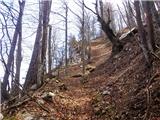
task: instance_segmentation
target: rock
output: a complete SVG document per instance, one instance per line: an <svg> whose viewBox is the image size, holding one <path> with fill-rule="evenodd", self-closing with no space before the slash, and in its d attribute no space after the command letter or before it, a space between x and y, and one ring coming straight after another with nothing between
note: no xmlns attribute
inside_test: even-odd
<svg viewBox="0 0 160 120"><path fill-rule="evenodd" d="M56 96L56 94L51 92L49 92L48 95L54 97Z"/></svg>
<svg viewBox="0 0 160 120"><path fill-rule="evenodd" d="M45 94L44 92L42 96L41 96L43 100L47 101L52 102L54 97L56 96L56 94L51 92L45 92Z"/></svg>
<svg viewBox="0 0 160 120"><path fill-rule="evenodd" d="M0 120L2 120L4 117L2 113L0 113Z"/></svg>
<svg viewBox="0 0 160 120"><path fill-rule="evenodd" d="M104 95L110 95L110 91L106 90L101 93Z"/></svg>
<svg viewBox="0 0 160 120"><path fill-rule="evenodd" d="M23 120L34 120L34 116L29 113L23 113L22 116Z"/></svg>
<svg viewBox="0 0 160 120"><path fill-rule="evenodd" d="M42 99L38 99L37 102L40 104L44 104L44 101Z"/></svg>
<svg viewBox="0 0 160 120"><path fill-rule="evenodd" d="M47 77L46 82L49 82L50 80L50 78L48 78Z"/></svg>
<svg viewBox="0 0 160 120"><path fill-rule="evenodd" d="M108 86L106 88L102 93L102 95L111 95L112 88Z"/></svg>
<svg viewBox="0 0 160 120"><path fill-rule="evenodd" d="M45 119L41 117L37 120L45 120Z"/></svg>
<svg viewBox="0 0 160 120"><path fill-rule="evenodd" d="M35 84L31 86L30 89L31 90L36 90L38 88L37 84Z"/></svg>
<svg viewBox="0 0 160 120"><path fill-rule="evenodd" d="M101 108L99 107L94 107L94 111L95 115L100 115L101 113Z"/></svg>
<svg viewBox="0 0 160 120"><path fill-rule="evenodd" d="M86 68L87 71L92 72L95 70L95 66L88 65Z"/></svg>

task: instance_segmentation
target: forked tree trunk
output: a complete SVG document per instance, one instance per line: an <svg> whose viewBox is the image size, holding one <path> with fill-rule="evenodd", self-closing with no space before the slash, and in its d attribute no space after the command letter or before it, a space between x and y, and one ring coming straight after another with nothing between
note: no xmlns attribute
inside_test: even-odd
<svg viewBox="0 0 160 120"><path fill-rule="evenodd" d="M28 89L32 86L30 85L36 84L37 80L38 68L38 62L40 47L40 41L42 37L42 15L40 10L39 15L39 22L37 30L36 39L35 38L34 48L32 54L32 55L29 67L26 77L25 81L24 86L23 86L26 91Z"/></svg>
<svg viewBox="0 0 160 120"><path fill-rule="evenodd" d="M22 57L22 53L21 55L22 47L21 45L22 41L22 23L21 21L19 32L19 36L17 49L16 60L16 69L15 80L13 82L12 95L14 96L18 94L19 94L19 90L20 90L18 86L19 85L20 77L20 72Z"/></svg>
<svg viewBox="0 0 160 120"><path fill-rule="evenodd" d="M13 39L11 44L11 48L9 54L7 64L7 68L4 75L3 79L2 92L2 96L7 99L8 97L7 91L6 90L7 86L9 83L9 79L10 71L12 63L14 57L14 53L16 46L18 36L20 27L21 25L23 13L25 4L25 1L20 2L19 0L19 4L20 10L19 15L17 21L16 27L14 32Z"/></svg>
<svg viewBox="0 0 160 120"><path fill-rule="evenodd" d="M110 16L111 18L110 14L110 11L108 7L108 20L106 23L105 21L102 17L102 16L99 15L98 8L98 1L96 0L96 14L98 18L99 23L100 22L103 32L105 33L112 44L112 53L113 55L119 53L123 48L123 44L119 41L118 36L117 38L110 26L111 21ZM103 3L104 2L100 1L100 5L101 15L103 12Z"/></svg>
<svg viewBox="0 0 160 120"><path fill-rule="evenodd" d="M110 28L109 23L110 25L110 20L107 24L104 20L101 19L98 19L101 24L102 28L102 29L105 33L112 44L112 53L115 54L119 53L123 48L123 45L116 36L113 32L114 31Z"/></svg>

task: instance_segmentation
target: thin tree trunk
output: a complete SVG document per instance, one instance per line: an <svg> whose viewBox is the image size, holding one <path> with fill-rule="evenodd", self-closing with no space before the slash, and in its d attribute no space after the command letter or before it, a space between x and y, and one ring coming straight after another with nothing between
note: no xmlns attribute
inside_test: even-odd
<svg viewBox="0 0 160 120"><path fill-rule="evenodd" d="M21 45L22 41L22 23L21 21L19 32L19 37L17 50L16 61L16 68L15 81L12 83L14 83L12 91L12 95L14 96L18 94L20 91L19 92L19 87L16 85L19 85L20 77L20 71L22 58L22 54L21 53L22 49Z"/></svg>
<svg viewBox="0 0 160 120"><path fill-rule="evenodd" d="M41 64L38 65L40 65L39 68L40 70L39 71L41 76L39 81L38 79L39 84L37 84L38 87L43 83L44 75L46 71L46 54L47 46L48 32L49 18L51 7L51 2L53 1L42 1L43 5L42 3L43 7L42 5L43 15L43 32L42 43L41 58Z"/></svg>
<svg viewBox="0 0 160 120"><path fill-rule="evenodd" d="M85 41L84 28L84 0L82 0L82 73L84 76L85 72Z"/></svg>
<svg viewBox="0 0 160 120"><path fill-rule="evenodd" d="M18 30L20 29L20 25L22 21L23 11L24 11L25 1L20 2L19 0L19 2L20 10L16 26L15 31L13 36L13 40L12 40L10 52L8 58L7 64L7 68L4 75L3 80L3 85L2 86L3 90L6 90L7 86L9 83L9 79L10 71L12 63L14 57L14 53L17 41L18 33L19 33ZM2 96L3 94L3 92L6 93L6 91L2 91Z"/></svg>
<svg viewBox="0 0 160 120"><path fill-rule="evenodd" d="M138 30L140 38L140 40L143 52L146 62L149 67L151 66L151 61L150 56L151 58L147 44L147 39L146 39L144 27L142 22L140 10L139 1L134 1L134 3L136 14L136 18L138 26Z"/></svg>
<svg viewBox="0 0 160 120"><path fill-rule="evenodd" d="M51 45L51 41L52 31L52 26L50 24L49 29L49 33L48 46L48 73L51 73L52 59Z"/></svg>
<svg viewBox="0 0 160 120"><path fill-rule="evenodd" d="M154 30L152 17L151 6L151 2L153 1L142 1L144 8L144 9L146 13L146 20L147 24L148 36L149 40L148 38L147 42L149 50L153 52L154 51L156 47L155 46Z"/></svg>
<svg viewBox="0 0 160 120"><path fill-rule="evenodd" d="M38 61L39 57L37 56L39 56L40 46L40 41L42 37L42 14L40 10L39 15L39 22L37 30L36 38L35 40L34 47L30 63L29 68L27 73L26 78L24 85L24 89L26 90L30 88L31 86L32 85L37 83L38 66Z"/></svg>
<svg viewBox="0 0 160 120"><path fill-rule="evenodd" d="M66 7L65 20L65 75L67 75L68 61L67 56L68 52L67 48L68 44L67 46L68 42L68 7L69 6L65 5Z"/></svg>

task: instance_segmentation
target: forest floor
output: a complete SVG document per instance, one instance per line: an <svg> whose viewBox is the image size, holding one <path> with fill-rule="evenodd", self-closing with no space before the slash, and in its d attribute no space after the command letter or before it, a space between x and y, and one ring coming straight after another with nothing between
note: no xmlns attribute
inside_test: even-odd
<svg viewBox="0 0 160 120"><path fill-rule="evenodd" d="M82 69L79 64L77 65L71 65L68 69L68 75L65 77L60 77L59 79L51 78L46 78L44 85L36 91L31 91L30 94L33 99L29 99L19 105L11 107L4 112L8 114L7 116L11 115L10 119L16 120L22 120L25 118L32 118L35 120L160 120L160 61L155 58L155 60L153 64L153 68L149 69L145 67L144 61L139 47L137 42L132 38L126 39L127 43L121 52L115 56L111 56L111 47L110 43L105 41L103 38L99 38L91 43L92 48L91 55L92 56L91 61L86 68L92 69L92 71L86 70L87 73L84 77L80 76L75 76L81 74ZM52 93L52 99L42 99L43 93ZM9 119L8 117L4 118L9 120Z"/></svg>

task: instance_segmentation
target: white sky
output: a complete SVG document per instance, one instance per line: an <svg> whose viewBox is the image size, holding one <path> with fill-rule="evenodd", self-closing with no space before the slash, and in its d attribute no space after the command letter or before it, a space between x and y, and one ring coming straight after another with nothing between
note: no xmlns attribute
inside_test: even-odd
<svg viewBox="0 0 160 120"><path fill-rule="evenodd" d="M25 24L23 24L23 36L22 51L23 59L21 67L21 82L22 84L24 81L22 78L24 78L25 77L29 64L32 52L35 39L35 38L38 20L38 0L35 0L33 3L33 0L26 0L26 3L24 13L23 20ZM77 29L75 25L75 16L72 15L74 14L69 14L69 22L70 20L69 27L69 32L67 33L77 34ZM61 10L61 0L52 0L52 11L57 12L63 12L63 10ZM78 13L79 9L79 7L72 1L74 0L69 0L66 2L69 2L69 6L74 12ZM50 20L50 24L54 24L58 22L61 18L56 15L51 14ZM116 8L117 4L121 4L121 1L123 0L113 0L115 1L109 0L102 0L105 2L111 2ZM94 10L94 7L92 3L94 3L94 0L85 0L85 4ZM0 79L2 80L4 73L4 69L1 63L0 64ZM62 31L57 35L61 37L58 37L59 41L63 42L64 34ZM14 0L15 5L17 5L19 5L18 4L18 0ZM60 27L62 28L64 27L63 23L59 23ZM6 1L13 1L11 0L3 0ZM32 34L33 34L31 37L28 37ZM37 16L37 20L35 19ZM17 6L17 10L18 8L18 6ZM59 27L57 24L56 27L58 26ZM34 35L33 32L34 32L35 32Z"/></svg>

